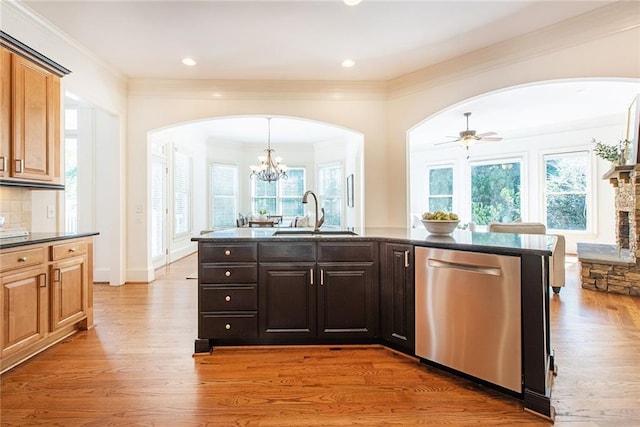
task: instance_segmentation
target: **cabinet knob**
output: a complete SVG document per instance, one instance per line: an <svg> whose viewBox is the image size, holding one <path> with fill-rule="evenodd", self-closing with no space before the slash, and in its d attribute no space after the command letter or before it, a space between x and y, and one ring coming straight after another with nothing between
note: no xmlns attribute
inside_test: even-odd
<svg viewBox="0 0 640 427"><path fill-rule="evenodd" d="M231 325L230 324L226 324L225 327L226 331L227 330L231 329Z"/></svg>
<svg viewBox="0 0 640 427"><path fill-rule="evenodd" d="M231 272L230 271L226 271L225 274L226 277L230 277L231 276Z"/></svg>
<svg viewBox="0 0 640 427"><path fill-rule="evenodd" d="M69 250L67 250L71 253L75 253L76 252L76 248L69 248Z"/></svg>
<svg viewBox="0 0 640 427"><path fill-rule="evenodd" d="M227 251L226 249L224 253L227 257L228 256L232 253L231 252L228 248Z"/></svg>
<svg viewBox="0 0 640 427"><path fill-rule="evenodd" d="M231 302L231 298L228 294L225 298L225 301L229 302L230 300Z"/></svg>
<svg viewBox="0 0 640 427"><path fill-rule="evenodd" d="M18 260L16 261L21 262L26 262L28 258L25 256L18 258Z"/></svg>

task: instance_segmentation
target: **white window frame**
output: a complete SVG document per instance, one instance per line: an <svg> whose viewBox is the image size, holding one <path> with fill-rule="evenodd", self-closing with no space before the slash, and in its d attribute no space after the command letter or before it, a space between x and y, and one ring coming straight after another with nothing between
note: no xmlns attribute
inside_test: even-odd
<svg viewBox="0 0 640 427"><path fill-rule="evenodd" d="M282 201L285 199L290 199L294 197L290 196L283 196L283 193L281 183L284 179L279 179L276 183L276 194L274 198L276 207L276 212L269 212L270 215L282 215ZM257 196L256 195L256 179L252 179L251 188L251 208L254 213L257 214L256 201ZM288 169L289 171L294 170L303 170L303 184L302 188L306 188L307 175L307 171L305 167L290 166ZM262 196L258 198L268 198ZM301 199L302 195L299 196Z"/></svg>
<svg viewBox="0 0 640 427"><path fill-rule="evenodd" d="M192 231L193 217L193 193L193 156L189 153L179 148L174 149L173 164L173 172L172 177L173 189L173 204L172 209L173 227L173 240L190 235ZM186 197L186 209L188 210L185 215L186 225L186 230L180 231L177 230L178 223L177 216L177 199L176 194L181 190L176 188L180 181L178 177L179 162L181 157L184 157L188 166L188 170L185 174L185 187L184 194Z"/></svg>
<svg viewBox="0 0 640 427"><path fill-rule="evenodd" d="M545 224L548 224L547 213L546 169L546 159L560 158L579 154L583 154L586 160L585 166L586 178L586 197L585 201L586 207L586 217L587 221L585 230L565 230L546 228L549 230L562 232L564 234L590 234L594 233L595 215L594 207L592 202L595 196L595 190L593 184L594 180L593 153L588 149L583 148L569 151L552 151L541 153L540 169L541 183L543 196L541 201L540 212L540 218L542 218Z"/></svg>
<svg viewBox="0 0 640 427"><path fill-rule="evenodd" d="M233 198L234 214L234 220L237 219L239 210L239 169L238 165L220 163L218 162L212 162L209 166L209 181L210 185L209 194L209 218L208 222L211 229L215 228L220 226L214 224L214 217L213 213L215 209L215 202L216 198ZM220 195L216 195L214 190L215 184L213 181L214 171L215 168L232 169L234 177L233 195L229 196ZM231 225L235 227L235 224Z"/></svg>
<svg viewBox="0 0 640 427"><path fill-rule="evenodd" d="M456 202L457 198L456 193L456 169L454 163L438 163L436 164L430 164L426 165L425 175L424 180L425 186L424 188L425 196L423 200L423 206L422 211L425 212L429 211L429 199L432 197L438 197L436 196L431 196L430 191L430 171L437 169L452 169L452 179L453 181L451 197L452 203L452 211L457 213L456 206Z"/></svg>
<svg viewBox="0 0 640 427"><path fill-rule="evenodd" d="M338 195L331 198L338 198L339 204L338 204L340 211L339 220L339 224L327 224L333 226L340 226L344 223L345 203L346 198L345 195L345 188L344 169L341 162L333 162L324 164L318 166L317 171L318 193L318 199L319 209L324 206L325 201L327 198L324 187L322 178L323 170L334 169L338 169L338 175L340 178L340 183L339 185L340 191ZM322 216L321 212L319 212L318 216Z"/></svg>
<svg viewBox="0 0 640 427"><path fill-rule="evenodd" d="M472 170L473 166L481 166L492 165L500 163L520 163L520 221L528 221L528 207L527 174L526 168L527 162L527 157L524 155L514 155L507 157L493 157L475 160L468 163L468 176L467 181L469 213L470 220L473 221L472 195L472 181L473 177ZM485 229L486 225L479 225L479 230Z"/></svg>

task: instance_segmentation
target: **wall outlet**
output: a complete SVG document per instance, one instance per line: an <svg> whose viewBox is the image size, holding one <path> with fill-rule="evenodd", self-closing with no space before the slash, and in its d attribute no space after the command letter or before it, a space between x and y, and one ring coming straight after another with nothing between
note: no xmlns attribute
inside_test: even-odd
<svg viewBox="0 0 640 427"><path fill-rule="evenodd" d="M55 218L55 207L52 205L47 205L47 218Z"/></svg>

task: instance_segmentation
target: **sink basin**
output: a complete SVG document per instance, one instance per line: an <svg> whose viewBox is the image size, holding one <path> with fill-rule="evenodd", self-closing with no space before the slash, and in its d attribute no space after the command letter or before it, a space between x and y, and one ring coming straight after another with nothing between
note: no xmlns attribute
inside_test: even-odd
<svg viewBox="0 0 640 427"><path fill-rule="evenodd" d="M301 237L310 236L333 236L337 237L344 236L357 236L358 234L353 231L347 230L321 230L317 231L311 230L278 230L273 233L273 236L297 236Z"/></svg>

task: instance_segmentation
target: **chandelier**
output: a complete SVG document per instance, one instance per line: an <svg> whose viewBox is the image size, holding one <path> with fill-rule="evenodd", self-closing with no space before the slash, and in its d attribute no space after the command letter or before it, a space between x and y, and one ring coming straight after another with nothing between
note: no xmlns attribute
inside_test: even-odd
<svg viewBox="0 0 640 427"><path fill-rule="evenodd" d="M262 181L271 182L276 181L281 178L286 179L288 178L287 173L287 166L281 164L282 159L279 157L272 157L274 151L270 146L270 124L271 118L267 118L268 122L268 147L264 151L266 152L266 156L259 156L260 165L254 165L250 166L251 172L250 177L251 179L255 178Z"/></svg>

